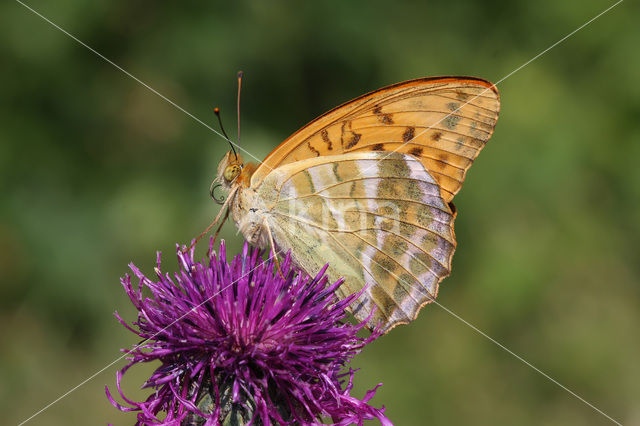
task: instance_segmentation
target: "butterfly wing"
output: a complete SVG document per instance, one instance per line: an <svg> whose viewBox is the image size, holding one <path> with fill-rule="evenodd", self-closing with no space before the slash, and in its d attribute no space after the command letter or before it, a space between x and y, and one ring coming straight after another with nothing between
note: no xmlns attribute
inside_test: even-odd
<svg viewBox="0 0 640 426"><path fill-rule="evenodd" d="M439 185L420 160L408 154L366 151L330 156L321 156L279 166L267 175L257 190L257 196L266 203L266 224L270 227L278 250L292 250L293 261L312 275L329 262L328 277L334 281L344 276L345 282L340 289L342 298L366 288L352 312L358 319L365 320L376 305L370 326L381 321L384 332L396 325L413 320L421 307L436 298L439 281L448 275L455 246L453 227L454 215L440 193Z"/></svg>
<svg viewBox="0 0 640 426"><path fill-rule="evenodd" d="M366 151L394 151L410 154L417 158L438 183L443 199L448 203L459 190L464 180L466 172L493 132L499 114L499 95L494 85L484 80L470 77L438 77L413 80L386 87L357 98L340 106L321 116L292 135L276 148L260 165L252 177L251 186L257 187L271 170L283 165L314 157Z"/></svg>

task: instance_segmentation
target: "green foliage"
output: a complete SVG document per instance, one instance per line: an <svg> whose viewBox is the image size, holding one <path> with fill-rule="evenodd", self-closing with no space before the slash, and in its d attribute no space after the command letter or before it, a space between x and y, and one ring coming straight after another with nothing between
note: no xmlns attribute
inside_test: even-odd
<svg viewBox="0 0 640 426"><path fill-rule="evenodd" d="M172 257L175 242L185 243L205 228L218 209L208 196L208 187L227 145L217 136L14 1L0 5L0 192L0 335L0 409L10 424L20 422L118 356L118 348L137 343L111 316L116 309L128 320L134 315L119 282L130 260L152 272L157 248ZM640 97L638 4L625 2L500 84L503 107L495 134L471 170L456 201L458 246L453 273L442 285L438 301L622 423L640 422L639 390L640 225ZM472 0L424 2L343 1L315 2L82 2L29 2L41 13L214 128L213 106L219 106L231 137L235 137L235 72L245 70L242 106L242 146L260 159L294 130L330 108L363 93L401 80L434 75L471 75L497 81L613 3L600 1L478 2ZM607 424L605 418L437 306L430 305L411 326L401 326L369 347L355 362L362 367L357 395L382 380L374 405L386 404L389 417L398 425L447 424ZM115 365L39 416L33 424L133 423L133 417L119 413L108 404L102 387L115 382ZM222 233L235 253L241 241L230 224ZM124 383L134 392L147 372Z"/></svg>

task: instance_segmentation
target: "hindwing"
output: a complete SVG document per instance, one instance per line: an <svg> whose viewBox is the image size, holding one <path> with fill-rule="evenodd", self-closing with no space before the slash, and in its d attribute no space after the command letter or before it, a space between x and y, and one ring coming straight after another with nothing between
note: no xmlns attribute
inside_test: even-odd
<svg viewBox="0 0 640 426"><path fill-rule="evenodd" d="M449 274L455 243L453 228L454 215L441 195L438 182L417 158L407 154L367 151L308 159L280 166L267 175L256 189L258 198L268 200L266 223L272 231L276 246L282 250L290 250L295 263L307 271L317 271L328 262L328 276L332 281L344 277L345 283L340 287L341 297L366 289L353 309L354 315L361 320L366 319L376 306L370 325L382 322L383 331L414 319L421 307L435 299L440 281Z"/></svg>

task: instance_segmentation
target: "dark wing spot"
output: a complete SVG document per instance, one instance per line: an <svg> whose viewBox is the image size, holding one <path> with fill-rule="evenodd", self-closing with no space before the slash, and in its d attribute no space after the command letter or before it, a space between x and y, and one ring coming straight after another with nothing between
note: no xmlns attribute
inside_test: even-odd
<svg viewBox="0 0 640 426"><path fill-rule="evenodd" d="M435 141L439 141L441 139L442 133L438 131L437 131L433 133L432 132L431 139Z"/></svg>
<svg viewBox="0 0 640 426"><path fill-rule="evenodd" d="M382 113L382 108L381 106L377 106L373 109L373 113L377 116L378 116L378 121L379 121L384 124L388 125L393 124L392 114L386 114Z"/></svg>
<svg viewBox="0 0 640 426"><path fill-rule="evenodd" d="M332 143L329 138L328 135L328 131L325 129L324 128L321 132L321 136L323 141L328 145L327 149L330 150L332 150Z"/></svg>
<svg viewBox="0 0 640 426"><path fill-rule="evenodd" d="M413 147L408 153L414 156L419 157L421 156L423 152L423 148L419 147Z"/></svg>
<svg viewBox="0 0 640 426"><path fill-rule="evenodd" d="M442 154L442 153L438 155L438 160L437 165L442 169L444 169L448 164L448 160L449 156L446 154Z"/></svg>
<svg viewBox="0 0 640 426"><path fill-rule="evenodd" d="M449 115L444 119L444 123L446 127L450 129L454 129L455 128L462 117L455 115Z"/></svg>
<svg viewBox="0 0 640 426"><path fill-rule="evenodd" d="M413 127L408 127L402 136L403 140L405 143L410 141L414 138L415 130Z"/></svg>
<svg viewBox="0 0 640 426"><path fill-rule="evenodd" d="M447 104L447 108L451 111L455 111L460 108L460 104L456 102L451 102Z"/></svg>
<svg viewBox="0 0 640 426"><path fill-rule="evenodd" d="M448 204L454 218L456 217L457 213L457 209L454 203L453 202L449 202Z"/></svg>
<svg viewBox="0 0 640 426"><path fill-rule="evenodd" d="M469 95L462 91L463 90L458 89L455 93L456 93L456 97L458 100L465 101L468 99Z"/></svg>
<svg viewBox="0 0 640 426"><path fill-rule="evenodd" d="M349 149L356 145L359 141L362 135L354 132L352 132L352 136L351 140L348 141L345 147L345 149Z"/></svg>
<svg viewBox="0 0 640 426"><path fill-rule="evenodd" d="M353 181L350 189L350 193L349 193L351 197L353 197L358 187L356 181Z"/></svg>
<svg viewBox="0 0 640 426"><path fill-rule="evenodd" d="M384 151L384 144L380 143L373 145L371 148L372 151Z"/></svg>
<svg viewBox="0 0 640 426"><path fill-rule="evenodd" d="M317 156L320 156L320 152L311 145L310 141L307 141L307 145L310 150Z"/></svg>

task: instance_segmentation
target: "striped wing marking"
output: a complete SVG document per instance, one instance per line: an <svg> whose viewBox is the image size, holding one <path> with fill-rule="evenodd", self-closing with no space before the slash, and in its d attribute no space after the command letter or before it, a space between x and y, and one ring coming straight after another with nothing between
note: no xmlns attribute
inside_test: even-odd
<svg viewBox="0 0 640 426"><path fill-rule="evenodd" d="M330 265L327 272L331 281L345 277L340 298L368 287L353 310L355 317L364 321L376 306L370 325L382 322L383 331L414 319L421 307L435 299L440 281L449 274L455 243L453 228L454 215L442 197L438 183L419 160L408 154L380 152L356 152L347 154L308 159L278 167L268 175L256 190L267 205L270 213L266 219L279 249L292 250L293 262L312 275L326 263Z"/></svg>

